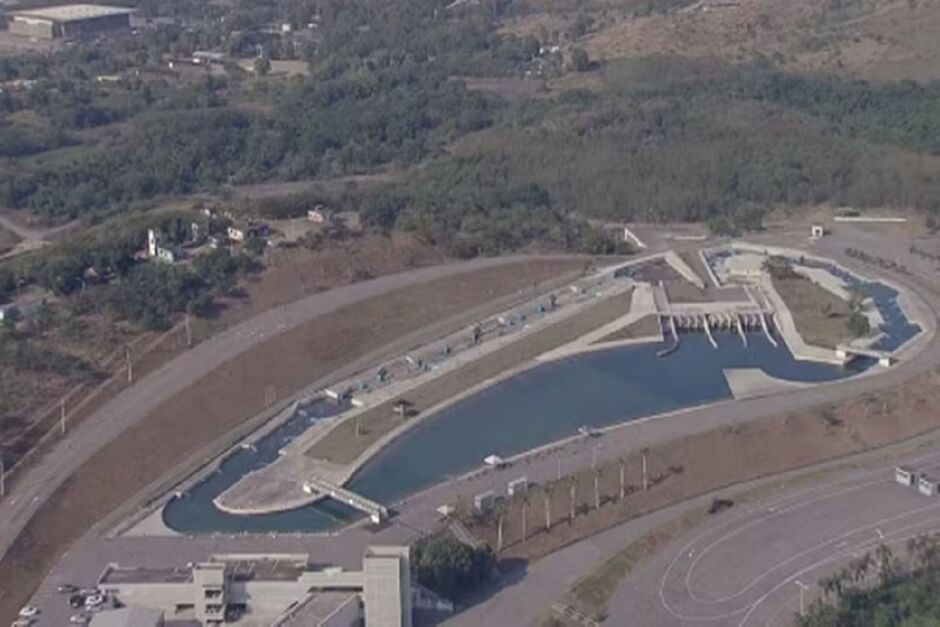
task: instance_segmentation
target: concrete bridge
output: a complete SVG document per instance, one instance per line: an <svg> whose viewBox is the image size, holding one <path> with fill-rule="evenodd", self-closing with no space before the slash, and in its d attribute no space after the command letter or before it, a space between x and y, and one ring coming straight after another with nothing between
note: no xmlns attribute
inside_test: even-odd
<svg viewBox="0 0 940 627"><path fill-rule="evenodd" d="M881 350L862 347L858 347L844 344L841 344L836 347L836 357L847 360L855 356L863 356L873 358L877 360L879 365L883 367L889 367L893 364L894 360L891 352Z"/></svg>
<svg viewBox="0 0 940 627"><path fill-rule="evenodd" d="M386 507L378 503L344 488L329 481L316 477L312 477L303 484L304 491L309 494L316 493L333 498L369 515L372 522L378 524L389 518L389 512Z"/></svg>

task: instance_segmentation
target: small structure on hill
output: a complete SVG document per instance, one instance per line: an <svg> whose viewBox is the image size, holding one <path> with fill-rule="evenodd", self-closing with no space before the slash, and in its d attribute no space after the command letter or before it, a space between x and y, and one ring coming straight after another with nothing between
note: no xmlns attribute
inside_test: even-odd
<svg viewBox="0 0 940 627"><path fill-rule="evenodd" d="M164 244L162 236L154 229L148 229L148 250L147 248L148 257L157 259L169 263L173 263L180 258L180 251L175 247Z"/></svg>

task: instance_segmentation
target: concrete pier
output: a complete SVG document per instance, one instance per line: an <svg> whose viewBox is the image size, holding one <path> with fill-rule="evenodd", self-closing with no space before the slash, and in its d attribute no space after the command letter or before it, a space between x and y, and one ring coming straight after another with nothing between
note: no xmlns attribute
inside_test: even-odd
<svg viewBox="0 0 940 627"><path fill-rule="evenodd" d="M677 350L680 341L676 325L675 318L669 315L668 319L673 340L673 344L665 349L662 350L657 353L657 357L664 357ZM662 324L662 319L660 319L660 324Z"/></svg>
<svg viewBox="0 0 940 627"><path fill-rule="evenodd" d="M709 315L702 316L703 327L706 335L713 348L717 349L718 345L711 332L709 320Z"/></svg>
<svg viewBox="0 0 940 627"><path fill-rule="evenodd" d="M759 317L761 326L767 339L775 348L778 347L778 343L773 337L766 322L765 316L762 313Z"/></svg>
<svg viewBox="0 0 940 627"><path fill-rule="evenodd" d="M745 333L743 324L740 317L735 316L735 324L740 337L745 348L748 346L747 338Z"/></svg>

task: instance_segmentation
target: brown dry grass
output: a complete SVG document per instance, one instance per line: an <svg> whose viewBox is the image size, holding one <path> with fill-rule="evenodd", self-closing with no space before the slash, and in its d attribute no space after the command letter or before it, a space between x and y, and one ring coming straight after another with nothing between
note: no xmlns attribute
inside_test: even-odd
<svg viewBox="0 0 940 627"><path fill-rule="evenodd" d="M594 345L631 339L644 338L659 335L661 331L660 323L657 315L648 315L631 324L626 326L603 337L593 343Z"/></svg>
<svg viewBox="0 0 940 627"><path fill-rule="evenodd" d="M851 311L849 304L822 287L817 285L805 277L800 276L791 278L773 278L773 286L786 304L792 315L798 332L807 344L828 348L834 348L839 344L852 339L846 323Z"/></svg>
<svg viewBox="0 0 940 627"><path fill-rule="evenodd" d="M15 366L0 367L0 445L6 452L8 466L30 452L59 421L59 400L65 397L71 425L79 422L90 411L124 388L124 349L130 345L138 376L161 365L182 350L182 329L166 344L147 349L160 334L141 330L111 320L109 316L93 311L78 315L62 304L51 303L53 318L40 329L32 329L31 340L35 345L79 358L90 364L95 374L87 376L78 373L71 375L41 374ZM394 233L390 236L370 235L343 241L329 241L315 250L302 247L274 251L268 256L266 270L243 283L243 296L226 300L220 317L193 321L193 338L198 342L232 325L269 309L313 293L351 283L362 279L440 263L445 259L433 246L411 235ZM100 379L115 375L115 380L99 388ZM73 408L84 399L89 399L80 412Z"/></svg>
<svg viewBox="0 0 940 627"><path fill-rule="evenodd" d="M351 463L370 446L384 436L414 418L398 416L393 409L396 402L405 398L413 404L413 411L424 411L517 367L552 349L572 341L592 330L628 313L632 291L603 300L557 323L524 336L508 345L428 382L412 390L378 405L338 425L305 452L308 456L342 464ZM357 435L357 425L361 431Z"/></svg>
<svg viewBox="0 0 940 627"><path fill-rule="evenodd" d="M932 62L940 51L940 4L932 0L851 0L838 8L832 3L815 0L742 0L738 2L717 2L710 0L691 2L689 10L648 13L636 10L636 4L627 0L617 3L589 2L567 7L533 0L536 11L507 19L503 30L522 36L530 34L544 38L545 34L565 33L582 12L596 20L589 33L575 40L560 39L570 46L580 46L596 59L636 58L665 55L692 58L715 58L737 63L767 57L788 70L834 72L870 78L895 80L904 78L930 80L940 77L940 68Z"/></svg>
<svg viewBox="0 0 940 627"><path fill-rule="evenodd" d="M225 364L158 408L96 453L42 506L0 564L0 580L3 584L0 600L0 619L11 620L62 553L87 529L130 500L153 481L262 410L267 386L273 386L283 397L398 338L459 313L476 304L510 294L539 282L583 266L583 260L521 262L507 272L505 267L487 269L444 280L434 281L382 295L318 318L275 337ZM412 306L417 300L425 304L420 309Z"/></svg>

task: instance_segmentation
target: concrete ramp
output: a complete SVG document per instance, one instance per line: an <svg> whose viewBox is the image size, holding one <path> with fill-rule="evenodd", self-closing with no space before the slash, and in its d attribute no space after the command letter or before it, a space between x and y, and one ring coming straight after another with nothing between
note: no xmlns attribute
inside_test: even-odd
<svg viewBox="0 0 940 627"><path fill-rule="evenodd" d="M699 276L685 260L672 250L665 252L664 260L686 280L702 290L706 289L705 281Z"/></svg>

